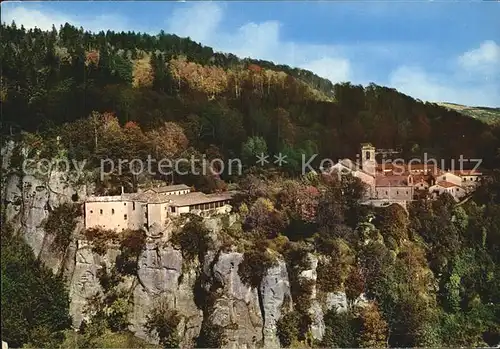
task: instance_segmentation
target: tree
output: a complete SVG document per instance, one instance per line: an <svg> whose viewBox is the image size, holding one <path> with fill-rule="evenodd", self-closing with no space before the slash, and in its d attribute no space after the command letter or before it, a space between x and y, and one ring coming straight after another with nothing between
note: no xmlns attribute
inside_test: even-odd
<svg viewBox="0 0 500 349"><path fill-rule="evenodd" d="M242 146L242 155L243 159L247 165L251 164L255 164L256 158L262 154L267 155L267 144L264 138L255 136L248 138L246 142Z"/></svg>
<svg viewBox="0 0 500 349"><path fill-rule="evenodd" d="M346 299L352 304L363 292L365 287L365 280L358 267L354 266L350 271L345 282Z"/></svg>
<svg viewBox="0 0 500 349"><path fill-rule="evenodd" d="M402 206L397 204L394 204L382 209L379 227L380 231L386 240L390 239L399 245L403 240L408 238L407 229L409 222L408 217L406 212Z"/></svg>
<svg viewBox="0 0 500 349"><path fill-rule="evenodd" d="M269 199L259 198L251 207L249 212L245 219L243 225L246 230L261 233L270 238L276 237L285 227L285 223L284 218L281 212L275 209L273 204Z"/></svg>
<svg viewBox="0 0 500 349"><path fill-rule="evenodd" d="M387 347L387 341L388 327L386 322L380 313L376 304L372 303L363 307L360 313L361 330L359 343L360 347L369 348L382 348Z"/></svg>
<svg viewBox="0 0 500 349"><path fill-rule="evenodd" d="M81 213L81 208L79 204L66 203L57 207L54 211L50 212L48 219L45 223L44 227L48 234L52 235L54 238L52 246L55 251L60 253L65 252L71 241L72 235L76 226L76 219Z"/></svg>
<svg viewBox="0 0 500 349"><path fill-rule="evenodd" d="M53 275L52 271L43 266L35 257L31 249L21 238L14 236L11 228L3 223L2 228L1 251L1 324L2 340L8 343L13 347L19 348L28 343L36 347L56 346L63 341L63 331L70 328L71 320L69 313L69 296L62 277Z"/></svg>
<svg viewBox="0 0 500 349"><path fill-rule="evenodd" d="M322 340L322 346L327 347L350 348L358 347L357 340L357 335L359 332L359 322L352 312L339 312L335 309L331 309L325 313L324 317L325 327L325 333Z"/></svg>
<svg viewBox="0 0 500 349"><path fill-rule="evenodd" d="M164 159L171 159L187 149L188 145L188 140L184 133L184 129L176 123L170 122L165 122L160 128L146 132L146 137L150 140L152 149L158 158L158 160Z"/></svg>

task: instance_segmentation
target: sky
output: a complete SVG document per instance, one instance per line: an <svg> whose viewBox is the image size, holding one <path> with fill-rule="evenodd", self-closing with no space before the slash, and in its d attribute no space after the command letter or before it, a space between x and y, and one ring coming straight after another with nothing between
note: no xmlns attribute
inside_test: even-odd
<svg viewBox="0 0 500 349"><path fill-rule="evenodd" d="M1 22L21 24L28 28L50 29L54 23L57 28L67 22L91 31L109 30L122 31L137 31L155 34L162 30L195 40L218 51L233 53L243 58L250 57L307 69L334 82L349 82L366 85L371 82L396 89L422 101L459 103L467 105L500 107L500 1L479 0L361 1L310 1L230 1L226 2L200 1L153 1L31 2L1 2Z"/></svg>

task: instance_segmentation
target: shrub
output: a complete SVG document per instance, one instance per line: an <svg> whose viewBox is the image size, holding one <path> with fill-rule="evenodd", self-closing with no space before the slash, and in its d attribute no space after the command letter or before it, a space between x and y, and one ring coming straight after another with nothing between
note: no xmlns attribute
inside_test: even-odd
<svg viewBox="0 0 500 349"><path fill-rule="evenodd" d="M276 258L271 255L266 249L258 249L253 249L244 253L242 262L239 264L238 273L243 283L250 286L257 289L260 285L268 270L269 269L277 264Z"/></svg>
<svg viewBox="0 0 500 349"><path fill-rule="evenodd" d="M144 231L140 230L133 231L127 230L123 235L120 242L120 254L116 258L116 267L119 272L125 275L132 275L132 276L137 274L137 262L140 255L144 247L146 236Z"/></svg>
<svg viewBox="0 0 500 349"><path fill-rule="evenodd" d="M356 339L358 335L360 326L359 321L351 312L344 312L338 313L335 309L331 309L324 315L325 329L325 333L322 340L322 346L327 347L350 348L359 347Z"/></svg>
<svg viewBox="0 0 500 349"><path fill-rule="evenodd" d="M224 346L227 342L227 337L224 330L222 326L210 323L204 320L202 324L200 333L195 342L195 347L200 348L220 348Z"/></svg>
<svg viewBox="0 0 500 349"><path fill-rule="evenodd" d="M286 314L279 319L276 324L277 329L277 333L280 343L281 347L285 348L289 348L293 342L297 340L299 335L300 314L295 311Z"/></svg>
<svg viewBox="0 0 500 349"><path fill-rule="evenodd" d="M106 269L106 268L107 267L103 265L97 272L97 277L102 288L103 288L105 294L116 288L123 279L116 271L116 269L113 269L109 274Z"/></svg>
<svg viewBox="0 0 500 349"><path fill-rule="evenodd" d="M127 293L114 288L106 292L104 296L97 294L94 295L88 299L84 311L90 318L89 322L84 324L81 331L90 338L100 336L107 328L113 332L121 332L126 331L129 325L128 316L132 309L132 304Z"/></svg>
<svg viewBox="0 0 500 349"><path fill-rule="evenodd" d="M50 212L49 216L44 225L44 228L46 232L54 237L52 247L54 251L60 252L64 252L70 244L72 234L76 226L76 219L80 214L80 204L66 203L57 207L54 211Z"/></svg>
<svg viewBox="0 0 500 349"><path fill-rule="evenodd" d="M145 327L147 331L150 335L156 335L158 338L160 343L166 348L176 348L179 346L180 340L178 333L177 327L180 321L180 318L176 310L170 310L166 302L162 301L158 307L154 308L151 314L147 316Z"/></svg>
<svg viewBox="0 0 500 349"><path fill-rule="evenodd" d="M114 241L117 237L116 232L110 230L106 230L99 228L90 228L85 231L85 236L88 241L92 242L92 251L97 254L104 255L106 251L108 244Z"/></svg>
<svg viewBox="0 0 500 349"><path fill-rule="evenodd" d="M320 290L326 292L333 292L337 291L341 289L342 281L342 271L339 264L334 260L319 260L317 268L317 285Z"/></svg>
<svg viewBox="0 0 500 349"><path fill-rule="evenodd" d="M311 296L314 285L314 281L310 279L301 276L302 272L311 268L311 264L309 258L309 254L306 248L296 243L289 243L284 254L286 262L292 297L297 315L297 319L296 323L297 329L297 339L304 340L311 324L311 318L309 312L311 305Z"/></svg>
<svg viewBox="0 0 500 349"><path fill-rule="evenodd" d="M270 199L260 198L251 206L249 213L245 217L243 226L246 231L253 231L264 234L269 238L273 238L283 231L286 225L285 218L283 214L275 209Z"/></svg>
<svg viewBox="0 0 500 349"><path fill-rule="evenodd" d="M172 236L172 241L175 245L179 246L185 259L189 261L193 261L197 257L200 263L203 263L204 257L207 252L212 246L212 241L209 230L205 226L201 218L193 215L191 215L189 221L177 232Z"/></svg>
<svg viewBox="0 0 500 349"><path fill-rule="evenodd" d="M343 283L347 277L350 269L350 265L354 263L354 257L353 252L343 239L333 239L332 244L333 251L328 260L319 259L317 270L317 283L319 289L325 292L335 292L342 288Z"/></svg>

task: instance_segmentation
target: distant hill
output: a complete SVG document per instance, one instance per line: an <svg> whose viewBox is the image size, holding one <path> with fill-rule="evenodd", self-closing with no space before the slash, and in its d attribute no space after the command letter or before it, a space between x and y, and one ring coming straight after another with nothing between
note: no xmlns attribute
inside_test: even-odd
<svg viewBox="0 0 500 349"><path fill-rule="evenodd" d="M442 102L437 104L447 109L456 111L462 114L473 118L479 120L488 124L495 124L500 122L500 108L480 107L474 107L451 103Z"/></svg>

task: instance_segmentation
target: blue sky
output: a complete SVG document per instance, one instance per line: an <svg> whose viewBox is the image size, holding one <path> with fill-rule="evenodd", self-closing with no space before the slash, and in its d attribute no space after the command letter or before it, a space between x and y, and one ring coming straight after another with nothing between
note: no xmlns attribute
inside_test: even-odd
<svg viewBox="0 0 500 349"><path fill-rule="evenodd" d="M500 1L367 1L353 0L349 1L203 2L101 2L2 2L2 22L15 22L30 28L36 26L45 30L68 22L92 31L105 30L132 30L155 34L162 30L191 38L221 51L230 52L242 57L249 56L308 69L335 82L348 81L358 84L375 83L396 88L402 92L427 101L444 101L472 105L500 106Z"/></svg>

